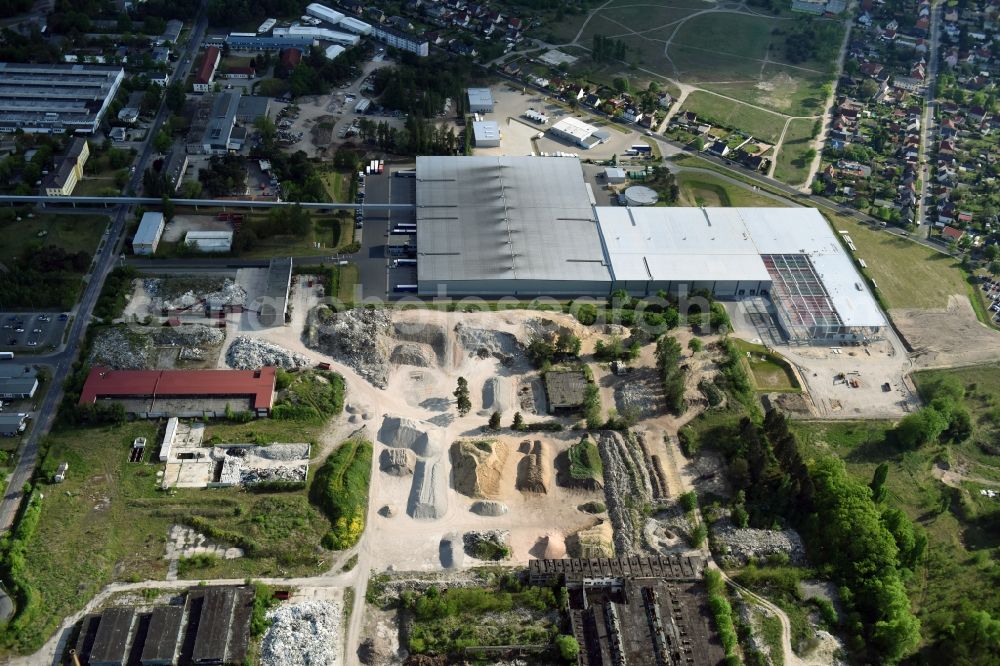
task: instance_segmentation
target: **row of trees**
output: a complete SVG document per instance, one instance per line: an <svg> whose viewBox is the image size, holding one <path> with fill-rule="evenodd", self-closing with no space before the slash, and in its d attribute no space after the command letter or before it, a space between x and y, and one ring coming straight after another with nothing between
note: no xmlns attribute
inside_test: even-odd
<svg viewBox="0 0 1000 666"><path fill-rule="evenodd" d="M656 354L657 365L662 377L664 389L664 397L668 410L675 415L680 415L686 410L684 395L686 372L681 366L682 349L679 343L672 337L664 335L657 342L655 356Z"/></svg>
<svg viewBox="0 0 1000 666"><path fill-rule="evenodd" d="M364 117L358 122L359 134L362 140L375 145L384 151L404 155L455 155L459 149L459 140L452 127L445 128L437 126L418 116L410 115L406 120L404 128L397 128L384 121L376 122ZM467 129L465 135L470 135Z"/></svg>
<svg viewBox="0 0 1000 666"><path fill-rule="evenodd" d="M620 61L625 60L627 53L627 45L623 40L611 38L601 34L595 34L593 37L593 44L591 52L591 58L594 62L601 63L615 60Z"/></svg>

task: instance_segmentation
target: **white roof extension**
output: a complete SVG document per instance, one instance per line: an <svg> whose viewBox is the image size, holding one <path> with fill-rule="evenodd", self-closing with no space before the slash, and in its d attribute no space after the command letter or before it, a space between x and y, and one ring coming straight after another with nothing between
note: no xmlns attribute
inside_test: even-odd
<svg viewBox="0 0 1000 666"><path fill-rule="evenodd" d="M884 326L885 321L875 300L827 222L817 210L809 208L641 208L597 207L599 227L614 281L772 281L760 255L803 255L808 257L845 326L873 327Z"/></svg>
<svg viewBox="0 0 1000 666"><path fill-rule="evenodd" d="M597 130L597 128L582 121L574 117L566 117L554 124L552 129L565 135L571 136L578 141L584 141L593 135Z"/></svg>
<svg viewBox="0 0 1000 666"><path fill-rule="evenodd" d="M600 232L606 246L614 281L655 281L659 282L710 281L770 281L770 277L753 242L735 209L597 207Z"/></svg>

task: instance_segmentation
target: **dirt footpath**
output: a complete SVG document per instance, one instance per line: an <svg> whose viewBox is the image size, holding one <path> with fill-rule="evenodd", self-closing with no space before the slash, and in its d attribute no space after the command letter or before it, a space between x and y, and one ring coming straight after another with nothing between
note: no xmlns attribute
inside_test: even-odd
<svg viewBox="0 0 1000 666"><path fill-rule="evenodd" d="M979 322L967 295L951 295L946 308L933 310L897 309L890 312L893 320L913 350L911 358L917 368L940 368L991 362L1000 360L1000 333Z"/></svg>

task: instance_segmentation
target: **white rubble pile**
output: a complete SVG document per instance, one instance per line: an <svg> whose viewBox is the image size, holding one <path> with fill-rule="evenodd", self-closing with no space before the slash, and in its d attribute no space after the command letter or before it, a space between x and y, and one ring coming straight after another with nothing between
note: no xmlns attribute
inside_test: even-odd
<svg viewBox="0 0 1000 666"><path fill-rule="evenodd" d="M178 294L167 297L163 295L164 287L162 279L154 278L148 278L143 281L144 288L150 298L150 310L152 314L159 314L165 309L169 311L184 310L203 302L214 308L220 308L226 306L245 305L247 295L243 287L230 278L226 278L220 286L217 282L206 281L205 286L209 291L199 290L192 288Z"/></svg>
<svg viewBox="0 0 1000 666"><path fill-rule="evenodd" d="M156 360L156 347L180 347L179 358L183 360L200 360L205 358L204 347L211 347L221 344L225 337L223 330L198 324L175 327L146 327L133 325L111 327L95 337L90 354L90 363L104 366L114 369L128 370L148 369L154 367Z"/></svg>
<svg viewBox="0 0 1000 666"><path fill-rule="evenodd" d="M616 384L614 392L616 406L620 414L625 414L633 410L641 418L647 418L653 416L659 411L662 404L661 393L644 381L629 381Z"/></svg>
<svg viewBox="0 0 1000 666"><path fill-rule="evenodd" d="M765 559L771 555L786 554L792 564L804 563L805 551L800 535L795 530L767 530L748 528L738 528L728 521L721 521L712 528L717 542L725 547L727 556L745 564L750 558Z"/></svg>
<svg viewBox="0 0 1000 666"><path fill-rule="evenodd" d="M632 435L624 436L617 432L606 431L598 434L596 439L604 470L604 486L606 506L614 531L614 548L616 555L629 556L639 553L641 546L642 524L637 524L638 514L630 509L631 505L645 506L652 500L652 488L644 458Z"/></svg>
<svg viewBox="0 0 1000 666"><path fill-rule="evenodd" d="M376 309L355 309L337 313L326 306L319 306L309 313L304 339L306 346L331 356L354 370L362 377L378 388L386 388L388 384L389 364L389 351L386 339L391 329L391 321L387 311Z"/></svg>
<svg viewBox="0 0 1000 666"><path fill-rule="evenodd" d="M306 601L290 605L283 605L269 612L266 617L272 622L263 639L261 647L260 661L263 666L323 666L337 663L342 611L340 604L328 601Z"/></svg>
<svg viewBox="0 0 1000 666"><path fill-rule="evenodd" d="M239 336L233 340L226 353L226 363L232 368L242 370L253 370L268 366L274 366L286 369L291 369L308 367L311 363L310 359L272 343L260 339L244 336Z"/></svg>
<svg viewBox="0 0 1000 666"><path fill-rule="evenodd" d="M510 365L514 360L516 355L521 352L522 346L516 337L512 334L507 332L476 328L459 323L455 328L460 344L473 355L483 358L492 356L498 359L505 365Z"/></svg>

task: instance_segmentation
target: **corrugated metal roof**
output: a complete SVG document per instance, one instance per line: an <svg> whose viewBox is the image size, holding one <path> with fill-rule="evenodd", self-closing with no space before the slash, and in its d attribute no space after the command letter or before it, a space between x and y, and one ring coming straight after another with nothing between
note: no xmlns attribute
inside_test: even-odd
<svg viewBox="0 0 1000 666"><path fill-rule="evenodd" d="M417 209L418 281L527 280L610 281L579 160L575 158L477 157L417 157Z"/></svg>
<svg viewBox="0 0 1000 666"><path fill-rule="evenodd" d="M158 606L153 610L141 655L141 663L146 664L170 664L175 663L180 631L184 610L182 606Z"/></svg>
<svg viewBox="0 0 1000 666"><path fill-rule="evenodd" d="M196 370L188 371L172 370L156 371L112 370L95 366L89 373L80 398L80 404L94 403L98 398L107 397L158 396L248 396L252 398L254 409L268 409L272 406L275 381L275 367L266 367L256 371L218 370Z"/></svg>

